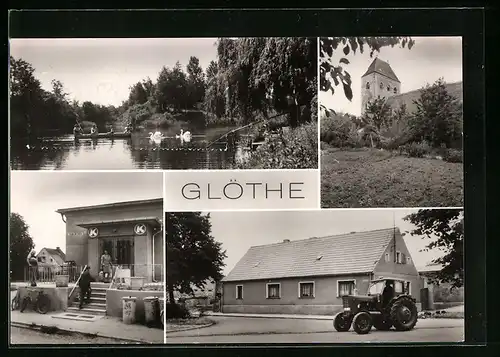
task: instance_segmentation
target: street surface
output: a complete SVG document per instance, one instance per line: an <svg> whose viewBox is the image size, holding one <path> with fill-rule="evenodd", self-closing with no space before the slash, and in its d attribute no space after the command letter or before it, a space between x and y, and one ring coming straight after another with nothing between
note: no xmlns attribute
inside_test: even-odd
<svg viewBox="0 0 500 357"><path fill-rule="evenodd" d="M415 328L411 331L406 332L388 331L380 331L373 329L368 335L358 335L352 329L348 332L340 333L334 330L332 320L281 319L234 317L221 317L211 316L210 319L216 321L215 325L206 328L177 332L171 332L166 335L168 344L198 343L288 343L298 344L306 343L393 342L459 342L464 340L464 319L425 319L419 320Z"/></svg>
<svg viewBox="0 0 500 357"><path fill-rule="evenodd" d="M80 334L48 334L25 328L11 327L11 336L10 340L12 345L27 344L85 344L89 345L102 344L123 344L124 342L119 340L97 337L93 337Z"/></svg>

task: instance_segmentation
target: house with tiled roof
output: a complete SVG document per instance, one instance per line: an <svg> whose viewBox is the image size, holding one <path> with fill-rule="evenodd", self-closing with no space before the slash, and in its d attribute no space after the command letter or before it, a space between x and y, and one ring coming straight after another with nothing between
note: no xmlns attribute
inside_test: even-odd
<svg viewBox="0 0 500 357"><path fill-rule="evenodd" d="M362 232L354 232L338 235L290 241L284 240L278 243L251 247L226 277L222 281L222 312L231 313L332 314L342 309L342 296L355 293L366 294L371 280L386 277L398 278L404 281L405 287L419 302L420 278L398 227Z"/></svg>
<svg viewBox="0 0 500 357"><path fill-rule="evenodd" d="M49 268L54 272L59 270L62 266L66 260L66 256L64 252L59 247L53 248L49 248L43 247L37 255L38 265L40 268L45 267Z"/></svg>

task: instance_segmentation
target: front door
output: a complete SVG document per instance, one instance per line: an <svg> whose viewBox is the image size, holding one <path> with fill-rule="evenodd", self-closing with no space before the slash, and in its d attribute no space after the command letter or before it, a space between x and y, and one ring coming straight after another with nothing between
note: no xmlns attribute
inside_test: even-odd
<svg viewBox="0 0 500 357"><path fill-rule="evenodd" d="M113 265L119 265L123 268L130 269L132 277L134 273L134 239L131 237L108 237L100 239L99 256L99 263L100 261L100 257L106 250L111 256Z"/></svg>

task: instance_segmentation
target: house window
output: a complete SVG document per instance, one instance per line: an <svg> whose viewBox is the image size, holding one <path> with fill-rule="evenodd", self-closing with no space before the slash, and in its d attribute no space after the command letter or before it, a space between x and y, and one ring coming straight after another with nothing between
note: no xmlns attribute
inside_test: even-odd
<svg viewBox="0 0 500 357"><path fill-rule="evenodd" d="M396 263L401 264L401 252L397 251L396 254Z"/></svg>
<svg viewBox="0 0 500 357"><path fill-rule="evenodd" d="M338 281L337 294L338 297L340 297L348 295L352 295L354 294L355 284L355 280L348 280L344 281Z"/></svg>
<svg viewBox="0 0 500 357"><path fill-rule="evenodd" d="M393 90L394 94L397 94L397 89L396 86Z"/></svg>
<svg viewBox="0 0 500 357"><path fill-rule="evenodd" d="M370 84L368 81L366 84L366 89L370 89Z"/></svg>
<svg viewBox="0 0 500 357"><path fill-rule="evenodd" d="M237 285L236 288L236 299L241 300L243 299L243 285Z"/></svg>
<svg viewBox="0 0 500 357"><path fill-rule="evenodd" d="M406 259L407 264L411 264L411 257L407 256Z"/></svg>
<svg viewBox="0 0 500 357"><path fill-rule="evenodd" d="M278 283L268 283L270 284L266 284L266 298L271 299L278 299L281 297L280 294L280 284Z"/></svg>
<svg viewBox="0 0 500 357"><path fill-rule="evenodd" d="M390 260L390 254L389 253L385 253L385 262L389 262Z"/></svg>
<svg viewBox="0 0 500 357"><path fill-rule="evenodd" d="M299 298L313 298L315 294L315 287L314 282L299 282Z"/></svg>

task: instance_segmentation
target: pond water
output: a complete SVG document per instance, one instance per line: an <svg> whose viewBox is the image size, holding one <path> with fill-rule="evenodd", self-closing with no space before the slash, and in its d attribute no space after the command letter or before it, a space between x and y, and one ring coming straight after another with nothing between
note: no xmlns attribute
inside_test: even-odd
<svg viewBox="0 0 500 357"><path fill-rule="evenodd" d="M178 128L168 130L161 130L164 136L162 142L152 142L149 137L150 129L133 133L131 138L125 139L82 139L75 141L71 135L41 138L39 142L32 143L27 147L26 143L11 145L11 170L119 170L142 169L230 169L236 163L248 155L248 149L241 144L240 133L234 133L210 145L208 145L230 131L235 127L190 127L186 125L182 128L191 132L192 136L191 141L187 142L175 137L179 134Z"/></svg>

